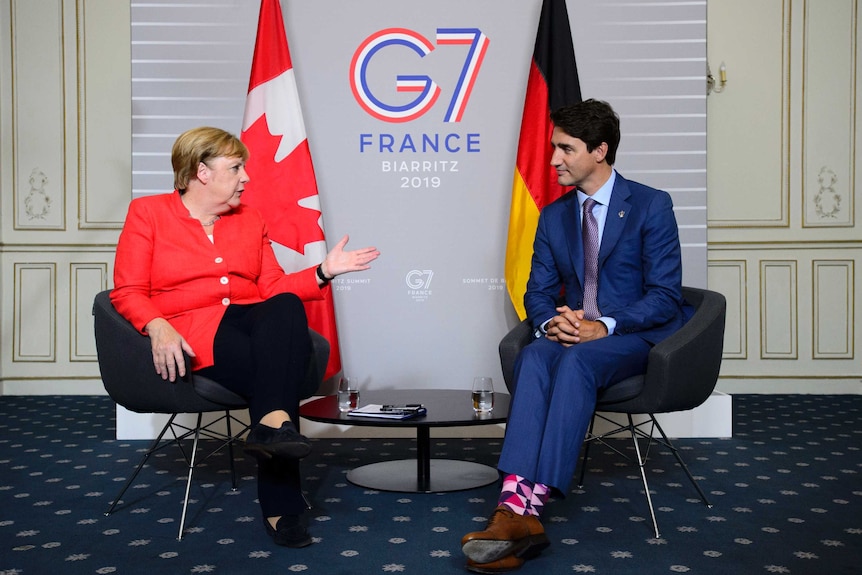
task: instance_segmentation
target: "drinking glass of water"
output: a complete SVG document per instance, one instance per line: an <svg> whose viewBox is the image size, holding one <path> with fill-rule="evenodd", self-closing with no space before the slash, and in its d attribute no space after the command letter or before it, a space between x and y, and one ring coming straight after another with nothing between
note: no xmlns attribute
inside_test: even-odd
<svg viewBox="0 0 862 575"><path fill-rule="evenodd" d="M340 379L337 393L338 397L338 410L343 413L357 408L359 404L359 395L358 382L355 378L345 376Z"/></svg>
<svg viewBox="0 0 862 575"><path fill-rule="evenodd" d="M474 411L478 413L487 413L492 411L494 403L494 395L493 382L491 377L475 377L473 381L472 390L472 403Z"/></svg>

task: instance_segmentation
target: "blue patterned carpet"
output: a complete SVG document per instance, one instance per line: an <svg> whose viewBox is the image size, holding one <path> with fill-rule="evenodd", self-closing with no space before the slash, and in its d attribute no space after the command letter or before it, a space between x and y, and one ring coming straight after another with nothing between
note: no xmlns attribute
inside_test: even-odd
<svg viewBox="0 0 862 575"><path fill-rule="evenodd" d="M0 575L27 574L278 573L362 574L385 573L435 574L466 573L459 543L463 533L482 528L496 501L498 485L448 494L405 494L369 491L346 482L345 474L356 465L414 456L413 440L315 440L313 454L303 462L304 486L314 507L307 516L315 544L299 551L274 546L260 524L250 459L237 461L242 479L238 491L231 491L226 456L217 456L196 476L184 540L175 540L184 484L184 462L175 448L165 449L143 470L119 509L106 518L103 513L132 470L146 442L114 440L114 406L107 397L0 397ZM862 396L743 396L734 396L734 439L725 440L679 440L685 459L715 506L706 508L669 453L654 449L648 471L663 538L654 539L637 470L606 448L593 448L584 487L547 506L544 521L552 546L518 571L525 574L590 573L610 574L731 573L849 574L862 572ZM432 457L467 459L493 465L500 449L499 440L441 439L432 447Z"/></svg>

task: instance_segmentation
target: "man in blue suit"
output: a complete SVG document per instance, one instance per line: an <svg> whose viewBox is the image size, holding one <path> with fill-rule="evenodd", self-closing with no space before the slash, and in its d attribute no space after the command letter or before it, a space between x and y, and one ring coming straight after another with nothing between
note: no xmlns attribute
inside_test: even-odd
<svg viewBox="0 0 862 575"><path fill-rule="evenodd" d="M552 491L564 494L568 489L599 391L628 377L645 371L649 349L683 324L681 257L678 230L669 194L623 178L612 168L620 138L619 117L606 102L589 100L553 111L552 165L557 171L558 183L575 188L542 210L537 227L531 271L524 302L537 338L519 354L515 367L515 386L504 444L498 465L504 480L498 504L484 531L469 533L462 540L462 550L468 558L467 569L482 573L513 571L550 544L538 518Z"/></svg>

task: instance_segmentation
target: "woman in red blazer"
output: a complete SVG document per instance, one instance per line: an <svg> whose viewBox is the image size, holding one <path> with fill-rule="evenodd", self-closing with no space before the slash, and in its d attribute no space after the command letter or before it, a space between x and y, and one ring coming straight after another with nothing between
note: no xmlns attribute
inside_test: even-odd
<svg viewBox="0 0 862 575"><path fill-rule="evenodd" d="M241 203L241 195L249 177L244 168L249 151L237 137L217 128L201 127L182 133L173 145L172 158L176 190L172 193L133 199L117 246L112 303L136 328L151 338L154 368L166 381L185 376L184 351L192 358L192 370L213 378L247 399L253 425L244 449L259 459L258 489L266 530L280 546L303 547L313 542L299 519L305 506L299 486L297 460L309 454L311 444L294 426L299 406L298 388L305 376L312 349L302 301L322 299L321 288L338 274L368 269L379 253L374 247L345 251L346 235L317 267L286 275L274 256L261 213Z"/></svg>

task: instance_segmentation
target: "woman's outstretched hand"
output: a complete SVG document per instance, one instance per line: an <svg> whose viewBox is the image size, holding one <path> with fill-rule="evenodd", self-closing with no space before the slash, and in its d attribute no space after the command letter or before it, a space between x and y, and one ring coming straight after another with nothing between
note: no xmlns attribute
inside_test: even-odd
<svg viewBox="0 0 862 575"><path fill-rule="evenodd" d="M349 236L345 235L329 252L322 263L322 271L329 278L333 278L344 273L367 270L371 267L370 263L379 257L380 253L375 247L367 247L354 250L346 250L344 249L349 240Z"/></svg>

